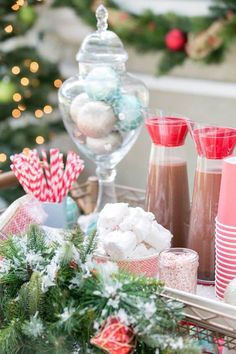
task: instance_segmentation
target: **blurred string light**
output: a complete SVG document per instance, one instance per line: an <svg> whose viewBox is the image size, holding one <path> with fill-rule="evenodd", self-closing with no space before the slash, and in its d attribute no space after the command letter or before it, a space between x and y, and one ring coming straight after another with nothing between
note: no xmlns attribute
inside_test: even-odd
<svg viewBox="0 0 236 354"><path fill-rule="evenodd" d="M38 145L40 145L44 143L45 141L44 137L42 136L37 136L35 140Z"/></svg>
<svg viewBox="0 0 236 354"><path fill-rule="evenodd" d="M51 112L53 111L52 106L48 105L45 105L43 109L44 113L47 114L53 113Z"/></svg>
<svg viewBox="0 0 236 354"><path fill-rule="evenodd" d="M34 62L31 62L29 67L31 72L34 73L36 73L39 69L39 65L36 61L32 61Z"/></svg>
<svg viewBox="0 0 236 354"><path fill-rule="evenodd" d="M58 79L57 78L54 82L54 86L57 88L60 88L62 84L62 80Z"/></svg>
<svg viewBox="0 0 236 354"><path fill-rule="evenodd" d="M38 109L35 111L35 117L38 118L42 118L43 114L44 114L42 110Z"/></svg>
<svg viewBox="0 0 236 354"><path fill-rule="evenodd" d="M22 104L20 104L19 103L18 108L20 111L25 111L26 110L26 106Z"/></svg>
<svg viewBox="0 0 236 354"><path fill-rule="evenodd" d="M21 114L21 111L18 109L13 109L12 112L12 117L16 119L20 118Z"/></svg>
<svg viewBox="0 0 236 354"><path fill-rule="evenodd" d="M21 101L22 97L23 96L19 93L15 93L13 96L13 101L17 102Z"/></svg>
<svg viewBox="0 0 236 354"><path fill-rule="evenodd" d="M29 79L26 77L22 77L20 81L22 86L28 86L29 84Z"/></svg>
<svg viewBox="0 0 236 354"><path fill-rule="evenodd" d="M1 163L6 162L7 158L7 155L4 153L0 153L0 161Z"/></svg>
<svg viewBox="0 0 236 354"><path fill-rule="evenodd" d="M22 150L23 154L28 155L30 150L28 147L26 147Z"/></svg>
<svg viewBox="0 0 236 354"><path fill-rule="evenodd" d="M10 25L7 25L4 29L5 32L8 33L12 33L13 31L13 26L9 24Z"/></svg>
<svg viewBox="0 0 236 354"><path fill-rule="evenodd" d="M13 66L11 70L13 74L18 75L19 74L21 70L19 66Z"/></svg>

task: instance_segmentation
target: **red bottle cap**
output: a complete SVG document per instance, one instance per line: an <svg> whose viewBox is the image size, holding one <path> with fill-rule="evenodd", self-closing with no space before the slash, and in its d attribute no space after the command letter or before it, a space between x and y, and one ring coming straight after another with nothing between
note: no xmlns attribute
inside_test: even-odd
<svg viewBox="0 0 236 354"><path fill-rule="evenodd" d="M217 127L204 127L202 128L196 129L192 131L192 136L195 142L197 149L198 155L203 156L209 159L222 159L232 154L236 143L236 129L231 128Z"/></svg>
<svg viewBox="0 0 236 354"><path fill-rule="evenodd" d="M175 147L183 145L185 141L186 136L188 132L188 128L186 119L182 118L172 117L154 117L146 119L146 126L149 133L154 144L169 147Z"/></svg>

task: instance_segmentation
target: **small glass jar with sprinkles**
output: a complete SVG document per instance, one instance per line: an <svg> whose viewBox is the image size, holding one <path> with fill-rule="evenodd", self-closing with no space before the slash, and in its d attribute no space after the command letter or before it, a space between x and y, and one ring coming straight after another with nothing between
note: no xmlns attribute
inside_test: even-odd
<svg viewBox="0 0 236 354"><path fill-rule="evenodd" d="M198 254L194 251L190 249L184 248L171 248L160 253L159 260L159 276L161 281L165 282L165 286L171 288L191 293L196 293L197 281L197 273L199 262L199 258Z"/></svg>

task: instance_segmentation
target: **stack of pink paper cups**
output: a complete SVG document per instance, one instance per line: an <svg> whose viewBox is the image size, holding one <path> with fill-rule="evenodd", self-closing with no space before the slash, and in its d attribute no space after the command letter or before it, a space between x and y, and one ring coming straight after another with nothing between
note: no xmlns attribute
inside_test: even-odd
<svg viewBox="0 0 236 354"><path fill-rule="evenodd" d="M218 214L216 220L216 236L215 240L216 244L216 269L215 290L218 298L223 299L225 291L230 281L236 277L236 156L231 156L224 160L222 176L220 193L218 210Z"/></svg>

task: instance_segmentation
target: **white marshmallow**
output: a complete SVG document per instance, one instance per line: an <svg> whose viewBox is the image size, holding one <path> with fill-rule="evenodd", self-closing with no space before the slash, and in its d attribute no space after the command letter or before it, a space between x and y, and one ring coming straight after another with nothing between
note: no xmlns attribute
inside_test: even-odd
<svg viewBox="0 0 236 354"><path fill-rule="evenodd" d="M163 250L171 247L171 240L173 236L172 235L169 230L165 229L162 225L159 224L155 221L153 221L152 224L151 231L147 237L145 241L151 246L156 249L157 252L161 252Z"/></svg>
<svg viewBox="0 0 236 354"><path fill-rule="evenodd" d="M127 203L107 203L100 213L97 224L97 228L99 235L100 233L100 229L107 229L111 231L112 231L118 228L118 226L128 213L129 208Z"/></svg>
<svg viewBox="0 0 236 354"><path fill-rule="evenodd" d="M139 244L138 244L136 248L134 250L129 258L133 259L137 259L145 257L149 255L149 251L147 247L146 248L145 244L141 243Z"/></svg>
<svg viewBox="0 0 236 354"><path fill-rule="evenodd" d="M137 244L136 238L135 234L129 231L125 232L118 231L114 231L108 234L107 234L103 242L104 248L108 256L109 256L114 260L123 260L127 258L131 255L135 248Z"/></svg>
<svg viewBox="0 0 236 354"><path fill-rule="evenodd" d="M138 207L136 208L129 208L129 213L127 217L121 222L119 226L121 231L132 231L135 233L137 240L138 243L145 241L149 233L150 235L151 229L151 222L154 217L154 214L153 217L147 213L142 209Z"/></svg>

